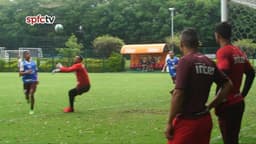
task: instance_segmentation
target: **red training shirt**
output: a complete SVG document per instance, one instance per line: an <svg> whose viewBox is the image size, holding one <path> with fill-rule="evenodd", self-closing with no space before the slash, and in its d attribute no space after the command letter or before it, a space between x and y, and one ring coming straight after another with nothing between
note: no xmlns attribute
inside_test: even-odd
<svg viewBox="0 0 256 144"><path fill-rule="evenodd" d="M227 98L226 104L234 104L243 100L243 97L240 92L240 88L242 80L243 74L248 71L252 69L253 69L248 60L246 55L238 48L232 45L226 45L218 50L216 54L217 60L217 66L218 68L226 73L233 83L233 87Z"/></svg>
<svg viewBox="0 0 256 144"><path fill-rule="evenodd" d="M90 81L88 75L88 73L85 67L82 63L77 63L75 64L74 64L70 67L61 67L60 70L62 72L74 72L76 73L77 83L77 88L79 88L90 85Z"/></svg>
<svg viewBox="0 0 256 144"><path fill-rule="evenodd" d="M212 60L200 53L196 52L185 55L181 58L178 64L177 71L176 80L176 84L175 89L180 89L184 91L185 93L184 100L181 113L186 114L196 113L201 112L205 110L205 105L207 101L209 96L209 92L212 84L214 82L221 85L226 81L228 80L224 73L220 71Z"/></svg>

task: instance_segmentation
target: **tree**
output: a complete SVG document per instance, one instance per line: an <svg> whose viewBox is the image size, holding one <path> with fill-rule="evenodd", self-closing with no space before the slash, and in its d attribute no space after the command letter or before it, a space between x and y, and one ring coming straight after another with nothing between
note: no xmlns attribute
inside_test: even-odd
<svg viewBox="0 0 256 144"><path fill-rule="evenodd" d="M255 53L256 55L256 43L254 43L252 39L240 39L242 40L238 40L234 42L234 46L235 45L243 50L249 58L252 58L256 56Z"/></svg>
<svg viewBox="0 0 256 144"><path fill-rule="evenodd" d="M57 48L58 53L62 56L65 57L69 58L68 59L68 63L70 63L72 58L80 53L80 52L83 47L83 45L82 44L77 42L78 41L75 35L73 33L68 39L65 44L66 48Z"/></svg>
<svg viewBox="0 0 256 144"><path fill-rule="evenodd" d="M175 52L175 54L178 50L179 52L180 40L180 35L174 35L174 37L172 38L169 36L165 38L165 42L170 50L176 51Z"/></svg>
<svg viewBox="0 0 256 144"><path fill-rule="evenodd" d="M245 5L240 4L236 3L230 2L229 7L229 18L232 25L232 40L234 41L244 39L252 39L255 43L256 41L256 29L255 25L256 19L256 10Z"/></svg>
<svg viewBox="0 0 256 144"><path fill-rule="evenodd" d="M109 35L105 35L103 36L98 37L93 41L93 45L96 50L96 52L98 55L103 57L106 58L110 56L112 52L117 52L119 53L121 48L124 44L123 40L121 40L121 39L117 37L113 37Z"/></svg>
<svg viewBox="0 0 256 144"><path fill-rule="evenodd" d="M0 44L10 49L21 47L43 47L45 52L54 47L64 47L64 43L71 34L77 31L79 25L83 26L84 34L80 39L87 48L93 48L92 44L93 40L99 36L108 34L122 39L126 43L157 43L164 42L166 37L170 35L171 28L170 21L170 14L169 7L175 7L174 16L174 33L178 33L186 27L195 27L199 33L200 39L204 46L216 46L213 33L215 24L220 20L220 0L57 0L53 1L49 0L17 0L11 1L5 0L0 3L0 21L1 25L0 30ZM233 18L234 30L239 37L248 38L255 40L255 29L253 21L256 15L256 11L240 5L230 5L230 16ZM39 14L44 15L56 16L56 23L61 23L64 27L63 33L59 34L54 31L54 25L36 25L32 26L25 24L24 20L26 16L34 16ZM253 22L243 22L250 20Z"/></svg>
<svg viewBox="0 0 256 144"><path fill-rule="evenodd" d="M112 53L108 59L107 58L106 65L106 70L110 71L111 72L119 72L124 70L125 63L125 59L123 57L120 53L112 52Z"/></svg>

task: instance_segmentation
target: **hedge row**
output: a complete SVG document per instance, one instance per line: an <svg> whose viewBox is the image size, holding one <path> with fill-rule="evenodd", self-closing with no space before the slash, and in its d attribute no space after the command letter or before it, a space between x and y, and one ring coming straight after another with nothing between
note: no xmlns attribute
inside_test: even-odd
<svg viewBox="0 0 256 144"><path fill-rule="evenodd" d="M121 55L117 53L112 53L110 57L106 59L102 59L88 58L84 59L84 63L86 66L88 71L91 72L119 72L124 71L125 65L125 61L122 55ZM68 66L72 64L72 58L43 58L42 59L38 59L34 60L36 61L40 72L51 72L55 67L55 65L59 62L63 64L61 65ZM17 59L11 59L7 61L3 60L0 59L0 72L17 72L18 70L18 68Z"/></svg>

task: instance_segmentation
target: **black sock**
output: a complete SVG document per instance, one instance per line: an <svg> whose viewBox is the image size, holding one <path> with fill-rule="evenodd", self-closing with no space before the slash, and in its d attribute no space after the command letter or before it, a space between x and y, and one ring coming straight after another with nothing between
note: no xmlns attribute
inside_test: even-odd
<svg viewBox="0 0 256 144"><path fill-rule="evenodd" d="M72 88L69 92L69 100L70 106L73 110L74 105L74 101L75 97L77 94L77 90L75 87L73 90Z"/></svg>
<svg viewBox="0 0 256 144"><path fill-rule="evenodd" d="M74 96L70 95L69 98L70 106L73 110L74 104Z"/></svg>

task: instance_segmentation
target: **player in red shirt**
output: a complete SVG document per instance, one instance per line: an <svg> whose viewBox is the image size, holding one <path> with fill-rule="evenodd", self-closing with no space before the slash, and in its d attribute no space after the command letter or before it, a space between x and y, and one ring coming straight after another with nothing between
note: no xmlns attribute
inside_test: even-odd
<svg viewBox="0 0 256 144"><path fill-rule="evenodd" d="M60 64L57 64L56 68L58 68L52 71L55 72L75 72L77 80L77 86L69 91L69 100L70 106L65 108L64 107L64 112L74 112L74 102L75 96L80 95L83 93L88 92L90 88L90 81L88 75L88 73L85 67L82 63L83 59L82 56L76 56L74 59L74 64L70 67L65 67Z"/></svg>
<svg viewBox="0 0 256 144"><path fill-rule="evenodd" d="M220 127L223 139L225 144L238 144L239 140L239 135L244 108L244 99L247 95L253 82L255 76L255 72L248 60L246 56L240 49L236 47L231 44L231 33L232 29L230 24L226 22L223 22L216 25L215 31L215 35L216 41L220 46L221 48L217 51L216 55L217 59L217 67L225 73L226 73L233 83L234 87L232 89L229 93L227 98L221 105L216 108L216 113L218 117ZM245 82L241 93L240 90L243 74L247 75L246 76Z"/></svg>
<svg viewBox="0 0 256 144"><path fill-rule="evenodd" d="M232 86L231 81L226 77L224 73L218 70L214 62L202 54L198 52L198 44L199 44L196 31L190 28L183 31L181 35L181 40L180 49L184 56L181 58L177 67L176 84L175 88L172 94L171 107L165 135L168 140L168 144L209 144L212 126L212 120L209 111L223 101L227 94L230 90ZM210 88L213 82L219 85L221 88L214 99L207 106L206 104L209 94Z"/></svg>

